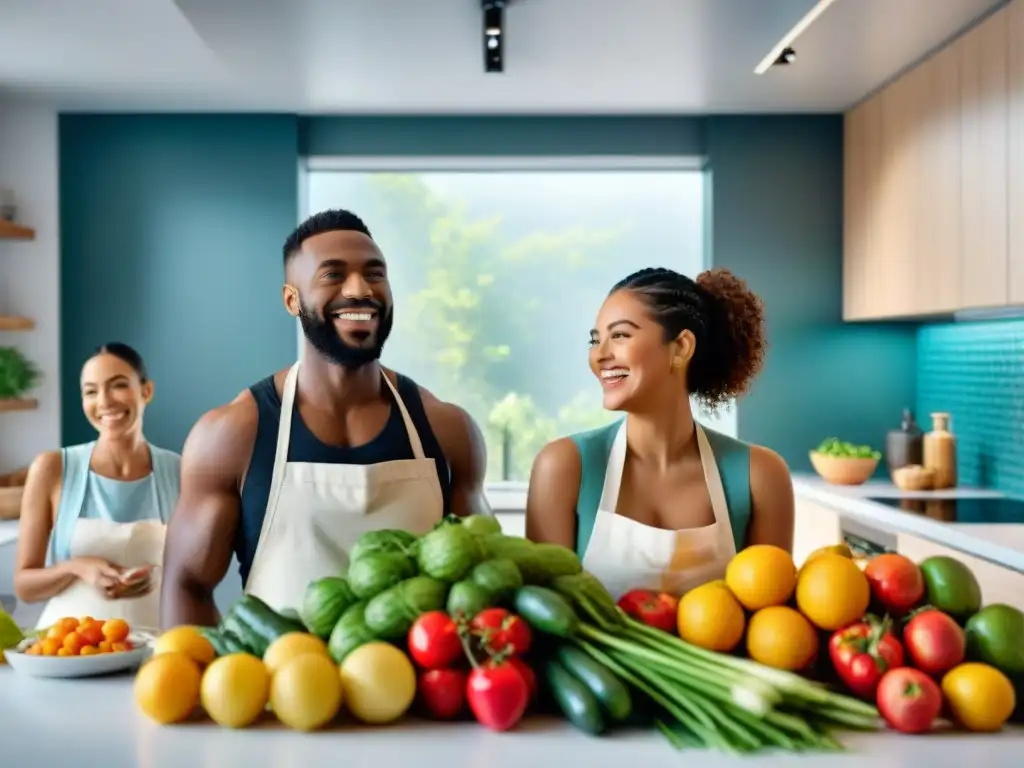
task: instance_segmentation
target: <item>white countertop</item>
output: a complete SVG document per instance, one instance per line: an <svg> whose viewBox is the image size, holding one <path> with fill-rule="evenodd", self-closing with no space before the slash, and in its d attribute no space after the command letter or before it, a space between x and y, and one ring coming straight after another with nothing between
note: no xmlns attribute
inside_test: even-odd
<svg viewBox="0 0 1024 768"><path fill-rule="evenodd" d="M773 754L742 758L710 752L679 754L658 734L646 731L625 732L599 738L589 737L554 719L528 719L515 731L496 735L473 723L445 724L411 721L383 728L344 726L313 734L294 733L271 721L261 728L232 731L207 722L163 728L145 719L133 706L130 675L101 679L66 681L32 679L0 666L0 741L3 745L3 762L13 768L51 768L71 761L76 765L101 765L105 768L222 768L233 765L284 768L378 768L389 763L407 765L412 754L417 768L546 768L560 762L596 768L621 768L626 765L641 765L647 768L677 768L688 763L705 768L748 765L786 767L797 765L890 768L961 766L970 763L995 768L1021 766L1024 731L1014 729L991 735L939 734L911 738L893 733L855 734L843 739L850 752L843 754Z"/></svg>
<svg viewBox="0 0 1024 768"><path fill-rule="evenodd" d="M978 524L947 522L869 501L869 497L932 500L978 498L1001 498L1006 494L988 489L962 488L940 491L908 492L899 490L890 481L872 480L860 486L839 486L829 484L816 475L796 474L793 478L796 495L837 510L840 514L889 533L905 533L914 535L1024 573L1024 524Z"/></svg>

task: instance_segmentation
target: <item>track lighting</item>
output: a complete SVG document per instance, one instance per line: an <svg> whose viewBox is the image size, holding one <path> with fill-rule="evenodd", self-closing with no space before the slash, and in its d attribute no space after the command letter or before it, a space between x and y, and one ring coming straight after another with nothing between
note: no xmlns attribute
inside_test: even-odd
<svg viewBox="0 0 1024 768"><path fill-rule="evenodd" d="M782 66L792 64L796 58L796 53L794 49L790 47L785 47L773 64L773 66Z"/></svg>
<svg viewBox="0 0 1024 768"><path fill-rule="evenodd" d="M483 26L484 62L485 72L503 72L504 64L503 54L504 50L504 9L507 4L506 0L481 0L481 5L483 12Z"/></svg>

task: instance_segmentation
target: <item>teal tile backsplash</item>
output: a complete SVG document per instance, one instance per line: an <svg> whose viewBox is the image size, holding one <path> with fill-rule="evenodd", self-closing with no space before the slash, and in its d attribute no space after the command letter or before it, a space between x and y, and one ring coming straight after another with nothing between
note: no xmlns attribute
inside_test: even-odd
<svg viewBox="0 0 1024 768"><path fill-rule="evenodd" d="M993 488L1017 497L1024 497L1024 371L1024 318L984 322L953 323L920 327L918 334L918 367L916 401L918 422L926 432L931 426L930 412L947 411L952 414L952 430L958 437L958 471L960 484Z"/></svg>

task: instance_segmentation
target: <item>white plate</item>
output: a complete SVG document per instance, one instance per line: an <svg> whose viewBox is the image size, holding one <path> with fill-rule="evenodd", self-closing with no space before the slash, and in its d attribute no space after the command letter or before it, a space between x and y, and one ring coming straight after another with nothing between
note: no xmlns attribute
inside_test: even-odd
<svg viewBox="0 0 1024 768"><path fill-rule="evenodd" d="M4 651L7 662L15 672L39 678L61 678L66 679L96 676L136 669L152 652L151 637L146 634L132 634L127 638L134 644L133 650L129 651L83 656L69 656L65 657L29 655L23 652L34 643L35 638L28 638L14 649Z"/></svg>

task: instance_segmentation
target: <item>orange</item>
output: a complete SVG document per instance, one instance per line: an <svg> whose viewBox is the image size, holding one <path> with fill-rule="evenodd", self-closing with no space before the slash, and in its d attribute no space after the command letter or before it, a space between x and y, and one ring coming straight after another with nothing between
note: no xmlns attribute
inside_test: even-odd
<svg viewBox="0 0 1024 768"><path fill-rule="evenodd" d="M188 718L198 705L200 697L201 674L198 664L182 652L169 652L154 656L142 665L136 675L133 691L136 704L147 717L161 724L168 724L180 722Z"/></svg>
<svg viewBox="0 0 1024 768"><path fill-rule="evenodd" d="M233 653L214 660L203 674L201 685L201 702L204 709L215 722L225 727L242 728L252 724L265 710L270 695L271 675L264 663L258 658L246 653ZM332 676L336 676L336 667L332 666Z"/></svg>
<svg viewBox="0 0 1024 768"><path fill-rule="evenodd" d="M755 612L748 622L746 643L748 654L751 659L767 666L783 670L796 671L804 669L813 662L819 646L817 632L810 622L799 612L787 606L769 606Z"/></svg>
<svg viewBox="0 0 1024 768"><path fill-rule="evenodd" d="M686 642L713 651L728 652L734 649L742 639L745 623L743 608L729 589L721 582L712 582L696 588L683 595L679 602L677 613L677 626L680 637Z"/></svg>
<svg viewBox="0 0 1024 768"><path fill-rule="evenodd" d="M339 712L343 699L343 683L338 667L327 654L314 651L291 656L283 660L280 666L273 674L270 691L270 701L273 712L283 724L295 730L308 731L319 729L331 721Z"/></svg>
<svg viewBox="0 0 1024 768"><path fill-rule="evenodd" d="M62 647L68 651L69 655L78 655L80 649L89 643L76 631L71 632L66 635L62 643Z"/></svg>
<svg viewBox="0 0 1024 768"><path fill-rule="evenodd" d="M317 636L301 632L289 632L277 638L267 649L263 656L263 661L272 675L280 666L292 658L307 653L315 653L328 657L328 649L326 643Z"/></svg>
<svg viewBox="0 0 1024 768"><path fill-rule="evenodd" d="M89 645L82 647L79 653L80 656L85 656L96 655L100 653L99 649L96 646Z"/></svg>
<svg viewBox="0 0 1024 768"><path fill-rule="evenodd" d="M970 731L979 732L994 732L1000 730L1016 708L1016 697L1014 687L1005 674L990 665L973 662L959 664L944 675L941 682L941 687L945 700L953 715L953 719Z"/></svg>
<svg viewBox="0 0 1024 768"><path fill-rule="evenodd" d="M48 637L42 641L41 648L41 655L48 656L56 656L58 651L62 648L61 641L52 637Z"/></svg>
<svg viewBox="0 0 1024 768"><path fill-rule="evenodd" d="M101 637L96 641L99 642L105 640L112 642L122 642L128 637L130 630L128 623L123 619L115 618L104 622L100 629Z"/></svg>
<svg viewBox="0 0 1024 768"><path fill-rule="evenodd" d="M755 611L765 607L785 604L793 594L797 579L797 571L791 555L784 549L771 545L753 545L742 550L731 559L725 572L725 582L744 608Z"/></svg>
<svg viewBox="0 0 1024 768"><path fill-rule="evenodd" d="M182 652L191 658L203 668L214 660L216 653L211 643L200 632L195 626L183 625L168 630L159 636L154 646L153 656L168 652Z"/></svg>
<svg viewBox="0 0 1024 768"><path fill-rule="evenodd" d="M831 631L838 629L862 618L869 605L871 593L868 579L853 560L836 554L826 553L805 564L801 570L796 587L796 600L798 609L819 629Z"/></svg>
<svg viewBox="0 0 1024 768"><path fill-rule="evenodd" d="M80 624L76 630L79 636L83 638L88 645L96 645L104 639L102 632L102 625L97 622L90 622L92 623Z"/></svg>

